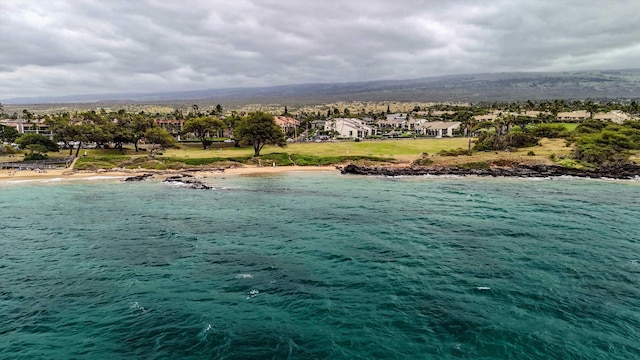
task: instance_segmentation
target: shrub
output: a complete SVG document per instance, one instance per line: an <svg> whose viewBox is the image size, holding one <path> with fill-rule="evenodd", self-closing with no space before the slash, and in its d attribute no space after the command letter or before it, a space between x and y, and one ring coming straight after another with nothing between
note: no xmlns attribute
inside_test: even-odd
<svg viewBox="0 0 640 360"><path fill-rule="evenodd" d="M572 159L562 159L557 162L557 163L563 167L580 169L584 168L584 165L577 161Z"/></svg>
<svg viewBox="0 0 640 360"><path fill-rule="evenodd" d="M264 154L259 157L263 165L270 165L274 163L278 166L286 166L293 165L293 163L289 157L289 153L270 153L268 154Z"/></svg>
<svg viewBox="0 0 640 360"><path fill-rule="evenodd" d="M35 152L34 153L30 153L25 155L24 158L25 161L36 160L44 160L48 158L48 155Z"/></svg>
<svg viewBox="0 0 640 360"><path fill-rule="evenodd" d="M224 161L227 159L218 157L214 157L212 158L189 158L181 159L181 163L182 162L187 165L195 166L208 165L218 162Z"/></svg>
<svg viewBox="0 0 640 360"><path fill-rule="evenodd" d="M539 124L532 129L531 132L534 136L541 138L562 138L567 136L568 134L565 127L561 124Z"/></svg>
<svg viewBox="0 0 640 360"><path fill-rule="evenodd" d="M534 156L536 155L534 151L528 151L527 154L527 156Z"/></svg>
<svg viewBox="0 0 640 360"><path fill-rule="evenodd" d="M628 136L608 130L604 130L599 133L584 135L577 139L576 143L576 147L572 154L573 159L592 164L600 165L612 163L619 163L626 162L629 157L629 150L633 148L634 144Z"/></svg>
<svg viewBox="0 0 640 360"><path fill-rule="evenodd" d="M490 168L489 164L485 162L470 162L459 165L460 168L466 169L470 169L485 170Z"/></svg>
<svg viewBox="0 0 640 360"><path fill-rule="evenodd" d="M497 138L495 133L490 133L486 132L480 135L474 146L474 150L482 151L493 150L505 150L511 148L517 148L534 146L538 145L538 138L531 134L519 131L515 131L509 134L498 137Z"/></svg>
<svg viewBox="0 0 640 360"><path fill-rule="evenodd" d="M514 132L507 136L507 147L517 148L534 146L538 145L538 138L528 133L520 132Z"/></svg>
<svg viewBox="0 0 640 360"><path fill-rule="evenodd" d="M583 121L580 125L577 126L574 132L578 134L591 134L599 132L605 128L607 124L603 121L591 119L588 119Z"/></svg>
<svg viewBox="0 0 640 360"><path fill-rule="evenodd" d="M429 158L423 157L413 161L412 164L414 166L428 166L433 164L434 162L435 161Z"/></svg>
<svg viewBox="0 0 640 360"><path fill-rule="evenodd" d="M12 147L8 145L3 145L5 146L0 147L0 154L14 154L18 152L17 150L16 150Z"/></svg>
<svg viewBox="0 0 640 360"><path fill-rule="evenodd" d="M362 161L385 162L392 161L393 159L386 158L382 158L370 156L328 156L322 157L311 155L307 155L291 154L290 157L296 165L301 166L322 166L338 164L343 163L349 161Z"/></svg>

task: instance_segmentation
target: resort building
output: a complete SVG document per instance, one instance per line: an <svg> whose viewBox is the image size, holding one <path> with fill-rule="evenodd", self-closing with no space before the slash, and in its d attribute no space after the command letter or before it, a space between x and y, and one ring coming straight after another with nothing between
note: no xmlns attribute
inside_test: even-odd
<svg viewBox="0 0 640 360"><path fill-rule="evenodd" d="M362 120L351 118L335 118L335 119L325 122L325 131L337 132L337 137L345 138L360 139L376 135L377 133L376 129L367 125Z"/></svg>
<svg viewBox="0 0 640 360"><path fill-rule="evenodd" d="M590 112L581 110L579 111L563 112L559 112L557 115L557 120L562 121L567 121L571 122L575 121L575 122L584 120L590 118Z"/></svg>
<svg viewBox="0 0 640 360"><path fill-rule="evenodd" d="M536 118L542 115L548 114L549 113L538 111L532 111L532 110L516 112L512 111L504 111L494 110L485 115L477 115L473 117L475 121L482 122L487 121L491 122L495 121L498 117L510 115L515 116L525 116L529 117Z"/></svg>
<svg viewBox="0 0 640 360"><path fill-rule="evenodd" d="M0 124L14 128L21 134L27 134L31 133L40 134L48 137L53 140L53 134L49 128L49 125L45 124L43 119L28 120L20 119L6 119L8 120L3 120Z"/></svg>
<svg viewBox="0 0 640 360"><path fill-rule="evenodd" d="M184 125L185 121L184 119L175 119L157 118L153 121L157 124L162 128L172 134L176 135L178 141L181 141L180 134L182 133L182 129Z"/></svg>
<svg viewBox="0 0 640 360"><path fill-rule="evenodd" d="M490 111L488 114L482 115L477 115L473 116L474 120L478 122L486 122L484 121L492 122L496 120L499 116L501 116L509 114L509 112L504 111L506 112L496 110L492 110L494 111Z"/></svg>
<svg viewBox="0 0 640 360"><path fill-rule="evenodd" d="M386 118L378 121L378 125L381 127L397 129L409 129L410 127L409 122L411 118L409 114L398 113L396 114L387 114Z"/></svg>
<svg viewBox="0 0 640 360"><path fill-rule="evenodd" d="M275 116L274 118L275 122L282 130L285 134L292 132L295 132L300 125L300 121L297 120L293 118L284 116Z"/></svg>
<svg viewBox="0 0 640 360"><path fill-rule="evenodd" d="M437 138L447 137L451 137L454 135L454 131L460 128L462 122L448 122L436 121L434 122L425 122L417 125L415 130L417 134L429 136L433 136Z"/></svg>
<svg viewBox="0 0 640 360"><path fill-rule="evenodd" d="M593 115L593 119L604 121L609 121L617 123L622 123L626 120L630 120L631 118L629 115L621 111L617 110L613 110L613 111L605 113L600 113Z"/></svg>

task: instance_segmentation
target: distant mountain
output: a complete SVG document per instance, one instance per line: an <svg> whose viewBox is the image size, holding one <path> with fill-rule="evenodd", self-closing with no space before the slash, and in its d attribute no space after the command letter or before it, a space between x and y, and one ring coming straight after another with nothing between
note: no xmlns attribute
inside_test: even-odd
<svg viewBox="0 0 640 360"><path fill-rule="evenodd" d="M345 83L291 85L266 87L216 89L176 92L65 96L4 99L0 101L5 104L76 103L101 102L131 102L150 103L200 101L223 103L311 103L339 101L466 101L470 102L557 99L597 99L640 98L640 69L628 70L588 71L566 72L497 73L443 76L408 80L374 81Z"/></svg>

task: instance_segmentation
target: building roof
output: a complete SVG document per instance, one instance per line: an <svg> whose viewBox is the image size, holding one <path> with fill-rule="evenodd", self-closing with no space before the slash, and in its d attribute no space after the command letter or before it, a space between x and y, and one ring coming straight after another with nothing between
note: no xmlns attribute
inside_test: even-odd
<svg viewBox="0 0 640 360"><path fill-rule="evenodd" d="M459 127L461 124L461 122L448 122L437 121L433 122L427 122L422 124L423 128L436 130L441 129L447 129L455 127Z"/></svg>
<svg viewBox="0 0 640 360"><path fill-rule="evenodd" d="M624 121L629 119L630 117L629 115L621 111L617 110L613 110L613 111L606 113L602 113L596 114L592 117L597 120L608 121L612 121L618 123L623 123Z"/></svg>
<svg viewBox="0 0 640 360"><path fill-rule="evenodd" d="M400 113L396 113L394 114L387 114L386 116L386 120L389 121L401 122L407 120L408 114Z"/></svg>
<svg viewBox="0 0 640 360"><path fill-rule="evenodd" d="M590 113L588 111L580 110L576 110L578 111L564 112L560 112L557 114L557 118L562 119L562 118L577 119L584 119L590 117Z"/></svg>
<svg viewBox="0 0 640 360"><path fill-rule="evenodd" d="M275 116L274 119L277 125L281 126L282 127L292 127L299 126L301 122L293 118L284 116Z"/></svg>
<svg viewBox="0 0 640 360"><path fill-rule="evenodd" d="M335 119L336 123L336 127L338 122L342 122L343 125L347 125L354 128L359 129L365 129L370 130L373 128L363 123L361 120L352 118L337 118Z"/></svg>

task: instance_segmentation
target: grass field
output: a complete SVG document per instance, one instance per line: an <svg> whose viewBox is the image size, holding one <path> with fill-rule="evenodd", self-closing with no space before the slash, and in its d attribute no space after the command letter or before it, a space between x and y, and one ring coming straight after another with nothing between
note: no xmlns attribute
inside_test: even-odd
<svg viewBox="0 0 640 360"><path fill-rule="evenodd" d="M312 155L320 157L339 156L368 156L393 158L400 161L411 161L425 152L432 154L442 150L453 149L460 147L466 148L468 139L460 138L451 138L449 139L413 139L391 140L376 140L357 142L348 141L340 142L305 143L292 143L283 148L267 146L262 150L261 154L279 153L284 152L291 154ZM192 146L184 147L177 149L168 149L163 153L163 157L178 158L194 158L221 157L225 158L250 156L254 153L251 147L240 148L229 147L220 149L203 150Z"/></svg>
<svg viewBox="0 0 640 360"><path fill-rule="evenodd" d="M464 155L456 156L442 156L438 154L441 150L467 149L467 138L456 138L434 139L371 140L356 142L351 141L312 143L293 143L283 148L267 146L261 152L261 161L269 163L273 161L281 165L290 165L294 163L302 165L322 165L335 164L347 161L357 161L409 163L422 157L425 152L436 165L459 165L471 162L502 163L518 162L553 163L551 157L561 158L570 156L572 148L562 139L542 139L538 146L520 149L511 152L503 151L476 152L471 156ZM179 168L183 166L216 166L227 167L234 164L256 164L259 162L251 159L254 150L250 147L234 147L229 144L223 144L224 148L215 148L204 150L196 143L183 144L177 149L167 149L154 160L147 159L147 151L134 152L132 148L126 148L124 152L114 149L88 149L80 151L79 168L83 166L87 169L124 167L131 168ZM0 162L21 160L23 154L15 154L11 156L0 156ZM66 156L69 150L61 150L60 154L51 152L50 156ZM637 152L631 159L637 161L638 156Z"/></svg>

